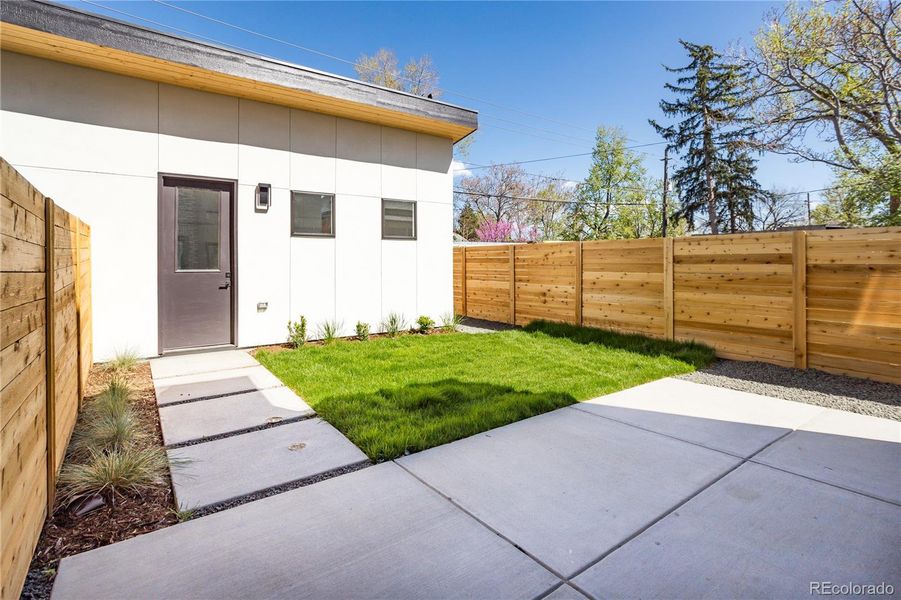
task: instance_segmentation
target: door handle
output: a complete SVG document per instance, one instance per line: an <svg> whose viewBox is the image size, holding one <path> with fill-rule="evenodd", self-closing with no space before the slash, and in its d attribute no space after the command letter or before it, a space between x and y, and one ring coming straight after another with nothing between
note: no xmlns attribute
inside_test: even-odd
<svg viewBox="0 0 901 600"><path fill-rule="evenodd" d="M222 290L231 288L230 287L230 282L225 282L224 284L219 286L219 289L223 289Z"/></svg>

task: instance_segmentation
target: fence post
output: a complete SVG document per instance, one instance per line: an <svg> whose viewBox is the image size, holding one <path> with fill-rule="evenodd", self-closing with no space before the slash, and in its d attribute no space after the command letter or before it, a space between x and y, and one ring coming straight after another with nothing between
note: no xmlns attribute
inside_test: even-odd
<svg viewBox="0 0 901 600"><path fill-rule="evenodd" d="M581 327L583 323L582 312L582 242L577 240L576 244L575 293L575 299L576 303L575 308L576 315L575 316L576 324Z"/></svg>
<svg viewBox="0 0 901 600"><path fill-rule="evenodd" d="M461 284L462 300L461 304L462 316L467 316L467 284L466 261L467 248L463 245L462 249L461 264Z"/></svg>
<svg viewBox="0 0 901 600"><path fill-rule="evenodd" d="M792 337L793 341L794 363L795 368L807 369L807 332L806 309L807 301L806 276L807 231L793 231L792 244L792 274L793 320Z"/></svg>
<svg viewBox="0 0 901 600"><path fill-rule="evenodd" d="M512 243L509 247L510 263L510 324L516 325L515 294L516 287L515 272L515 263L516 245Z"/></svg>
<svg viewBox="0 0 901 600"><path fill-rule="evenodd" d="M46 435L47 457L47 515L52 515L56 483L56 415L55 406L56 402L55 377L56 370L55 345L55 223L55 204L52 199L46 197L45 204L45 335L46 369Z"/></svg>
<svg viewBox="0 0 901 600"><path fill-rule="evenodd" d="M73 259L74 267L74 282L76 317L75 323L76 331L76 358L78 405L79 413L83 407L84 386L82 367L82 308L81 302L82 296L81 283L81 258L80 254L81 238L81 228L82 224L80 219L76 219L74 237L74 255Z"/></svg>
<svg viewBox="0 0 901 600"><path fill-rule="evenodd" d="M663 238L664 280L663 308L664 320L664 334L666 340L674 340L674 287L673 262L674 242L673 238Z"/></svg>

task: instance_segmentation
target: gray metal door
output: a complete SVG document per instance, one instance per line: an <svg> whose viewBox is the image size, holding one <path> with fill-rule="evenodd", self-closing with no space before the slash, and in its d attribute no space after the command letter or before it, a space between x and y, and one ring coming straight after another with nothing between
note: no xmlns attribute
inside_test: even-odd
<svg viewBox="0 0 901 600"><path fill-rule="evenodd" d="M233 344L233 298L232 207L235 185L231 182L163 176L161 180L159 222L159 291L160 352L182 349Z"/></svg>

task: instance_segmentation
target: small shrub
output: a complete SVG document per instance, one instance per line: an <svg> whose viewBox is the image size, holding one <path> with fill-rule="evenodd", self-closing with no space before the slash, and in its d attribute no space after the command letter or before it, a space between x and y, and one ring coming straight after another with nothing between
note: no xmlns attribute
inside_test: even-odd
<svg viewBox="0 0 901 600"><path fill-rule="evenodd" d="M107 368L115 372L128 372L136 365L139 359L136 351L130 348L126 348L115 352L114 358L107 363Z"/></svg>
<svg viewBox="0 0 901 600"><path fill-rule="evenodd" d="M452 312L448 312L441 315L442 328L448 331L458 331L463 319L463 317Z"/></svg>
<svg viewBox="0 0 901 600"><path fill-rule="evenodd" d="M92 401L85 408L85 416L94 417L107 415L114 416L122 414L128 410L132 394L132 390L124 378L117 376L113 376L109 380L105 389Z"/></svg>
<svg viewBox="0 0 901 600"><path fill-rule="evenodd" d="M426 315L421 315L417 320L418 329L420 333L425 334L429 333L435 326L435 321Z"/></svg>
<svg viewBox="0 0 901 600"><path fill-rule="evenodd" d="M299 321L288 321L288 342L295 348L300 348L307 342L307 321L305 316L301 315Z"/></svg>
<svg viewBox="0 0 901 600"><path fill-rule="evenodd" d="M83 457L95 452L107 452L125 447L146 436L140 426L138 419L130 405L131 390L125 382L116 375L107 383L107 388L85 406L81 420L81 425L73 432L72 453L74 457Z"/></svg>
<svg viewBox="0 0 901 600"><path fill-rule="evenodd" d="M319 325L318 330L318 337L326 344L331 344L337 342L339 339L339 334L343 324L334 320L326 320Z"/></svg>
<svg viewBox="0 0 901 600"><path fill-rule="evenodd" d="M382 329L386 332L388 336L394 338L407 328L407 322L402 314L393 312L390 312L382 323Z"/></svg>
<svg viewBox="0 0 901 600"><path fill-rule="evenodd" d="M356 336L360 341L368 341L370 334L370 328L369 324L364 322L358 321L355 328Z"/></svg>
<svg viewBox="0 0 901 600"><path fill-rule="evenodd" d="M68 501L94 494L102 494L113 500L116 494L128 491L137 492L158 482L165 472L168 466L166 454L158 448L137 448L132 446L108 452L92 452L84 464L73 463L64 465L59 477L62 498Z"/></svg>
<svg viewBox="0 0 901 600"><path fill-rule="evenodd" d="M88 419L73 433L72 448L72 454L76 457L85 457L95 453L113 452L129 447L146 436L131 408L122 413L101 415L91 419L91 415L85 415Z"/></svg>

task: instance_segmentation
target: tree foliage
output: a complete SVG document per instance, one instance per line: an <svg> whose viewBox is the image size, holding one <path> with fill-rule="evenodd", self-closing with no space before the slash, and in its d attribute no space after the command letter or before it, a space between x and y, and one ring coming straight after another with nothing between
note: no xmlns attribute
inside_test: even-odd
<svg viewBox="0 0 901 600"><path fill-rule="evenodd" d="M752 135L748 118L742 113L745 106L742 82L746 74L737 64L728 62L710 46L680 41L691 61L684 67L665 67L667 71L678 75L675 82L665 84L665 88L677 97L673 100L662 100L659 107L666 116L681 120L665 127L654 120L649 121L657 131L680 155L681 165L675 172L675 180L682 205L681 216L686 218L691 227L699 214L706 211L706 221L701 224L715 234L720 232L723 193L717 191L725 182L716 180L731 172L727 154L737 152L747 144ZM742 185L752 185L749 180Z"/></svg>
<svg viewBox="0 0 901 600"><path fill-rule="evenodd" d="M753 75L751 81L755 99L754 113L764 134L761 147L769 151L792 155L803 160L823 162L835 168L839 182L846 184L848 176L860 180L857 185L868 190L861 194L834 195L829 199L830 207L818 213L861 202L854 213L881 215L883 221L897 218L901 196L896 179L892 178L892 166L901 162L901 6L897 0L847 0L842 3L818 0L809 5L793 3L769 15L767 26L757 34L755 51L746 57L746 66ZM873 205L882 203L888 204L883 209Z"/></svg>
<svg viewBox="0 0 901 600"><path fill-rule="evenodd" d="M436 98L440 97L441 91L438 87L439 76L432 63L430 56L424 55L416 59L411 59L401 68L394 51L382 47L373 55L362 54L354 64L354 68L359 78L363 81L421 96Z"/></svg>
<svg viewBox="0 0 901 600"><path fill-rule="evenodd" d="M605 239L615 236L614 223L621 209L632 204L644 203L648 194L645 186L647 175L640 156L627 148L627 139L621 130L600 126L597 130L591 165L587 176L575 191L575 203L569 215L569 224L565 235L572 239Z"/></svg>

